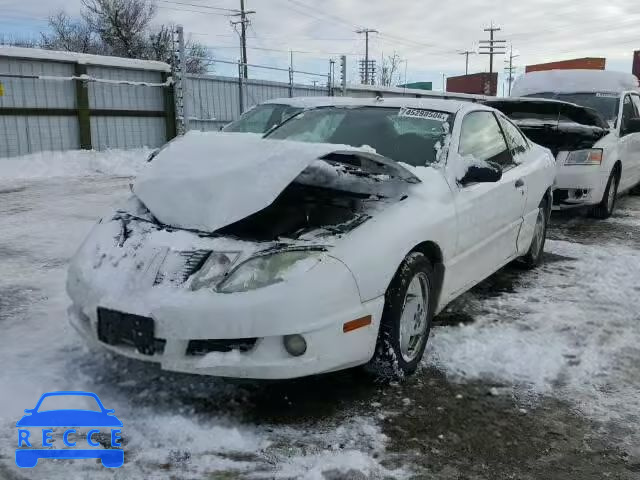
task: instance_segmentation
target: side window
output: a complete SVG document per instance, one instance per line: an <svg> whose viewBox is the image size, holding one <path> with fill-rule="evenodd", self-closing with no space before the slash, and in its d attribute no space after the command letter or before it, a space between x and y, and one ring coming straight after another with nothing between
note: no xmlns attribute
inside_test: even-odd
<svg viewBox="0 0 640 480"><path fill-rule="evenodd" d="M637 113L638 111L638 115L636 116L640 116L640 95L636 94L631 94L632 100L636 110Z"/></svg>
<svg viewBox="0 0 640 480"><path fill-rule="evenodd" d="M638 113L631 98L631 95L627 94L624 98L623 103L622 117L621 126L621 132L624 132L627 124L630 119L638 117Z"/></svg>
<svg viewBox="0 0 640 480"><path fill-rule="evenodd" d="M505 137L511 153L514 158L526 152L529 148L529 144L527 140L518 128L518 127L505 117L499 116Z"/></svg>
<svg viewBox="0 0 640 480"><path fill-rule="evenodd" d="M459 148L459 153L463 156L471 156L478 160L496 162L504 168L513 167L513 160L506 142L495 115L491 112L479 111L467 114L462 121Z"/></svg>

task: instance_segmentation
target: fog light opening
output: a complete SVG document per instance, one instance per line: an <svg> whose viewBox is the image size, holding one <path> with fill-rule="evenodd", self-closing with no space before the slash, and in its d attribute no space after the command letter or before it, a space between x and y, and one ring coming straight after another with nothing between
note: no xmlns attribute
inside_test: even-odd
<svg viewBox="0 0 640 480"><path fill-rule="evenodd" d="M284 346L286 350L290 355L295 357L303 355L306 351L307 347L306 341L303 336L298 334L284 336L283 340Z"/></svg>

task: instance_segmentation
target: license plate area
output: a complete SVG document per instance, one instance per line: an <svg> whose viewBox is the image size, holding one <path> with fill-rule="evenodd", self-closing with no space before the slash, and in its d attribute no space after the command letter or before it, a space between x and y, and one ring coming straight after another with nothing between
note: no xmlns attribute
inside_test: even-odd
<svg viewBox="0 0 640 480"><path fill-rule="evenodd" d="M131 314L125 313L99 307L97 311L98 322L97 327L98 340L107 344L116 346L121 345L133 347L140 353L146 355L152 355L156 353L156 340L154 337L154 322L152 318Z"/></svg>

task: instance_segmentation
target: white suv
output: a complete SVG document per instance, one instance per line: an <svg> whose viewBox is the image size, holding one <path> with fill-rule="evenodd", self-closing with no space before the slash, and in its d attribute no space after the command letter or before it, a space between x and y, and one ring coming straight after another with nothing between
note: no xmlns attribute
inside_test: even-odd
<svg viewBox="0 0 640 480"><path fill-rule="evenodd" d="M580 149L559 147L556 152L557 173L554 208L569 208L579 206L592 206L592 214L599 218L608 218L615 207L616 196L633 189L640 183L640 95L637 78L633 75L616 72L585 70L553 70L544 72L532 72L520 77L513 87L512 96L556 99L587 107L597 111L608 124L608 129L601 135L595 136L592 144L585 144ZM563 121L559 114L558 125Z"/></svg>

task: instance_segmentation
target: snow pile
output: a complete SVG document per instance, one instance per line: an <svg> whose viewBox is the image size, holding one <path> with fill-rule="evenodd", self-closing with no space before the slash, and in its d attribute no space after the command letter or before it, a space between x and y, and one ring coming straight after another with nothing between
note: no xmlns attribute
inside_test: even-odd
<svg viewBox="0 0 640 480"><path fill-rule="evenodd" d="M592 246L551 240L545 249L557 259L538 270L522 276L522 282L514 292L490 298L478 298L473 291L462 296L450 307L455 311L469 312L476 319L475 323L455 328L436 327L428 348L426 362L446 372L453 380L482 380L515 386L518 396L552 395L573 404L578 410L594 419L626 426L636 424L635 416L640 409L640 378L636 364L640 349L640 325L637 307L640 251L613 244ZM640 433L634 430L626 441L640 452Z"/></svg>
<svg viewBox="0 0 640 480"><path fill-rule="evenodd" d="M620 72L593 70L549 70L551 71L532 72L524 74L516 80L513 86L511 96L518 97L548 92L561 93L620 93L624 91L638 89L638 80L634 75Z"/></svg>
<svg viewBox="0 0 640 480"><path fill-rule="evenodd" d="M153 150L146 148L129 150L115 150L95 151L81 150L46 152L42 152L15 157L0 158L0 180L25 179L44 179L54 177L79 177L99 175L122 176L128 177L135 176L147 164L146 160Z"/></svg>

